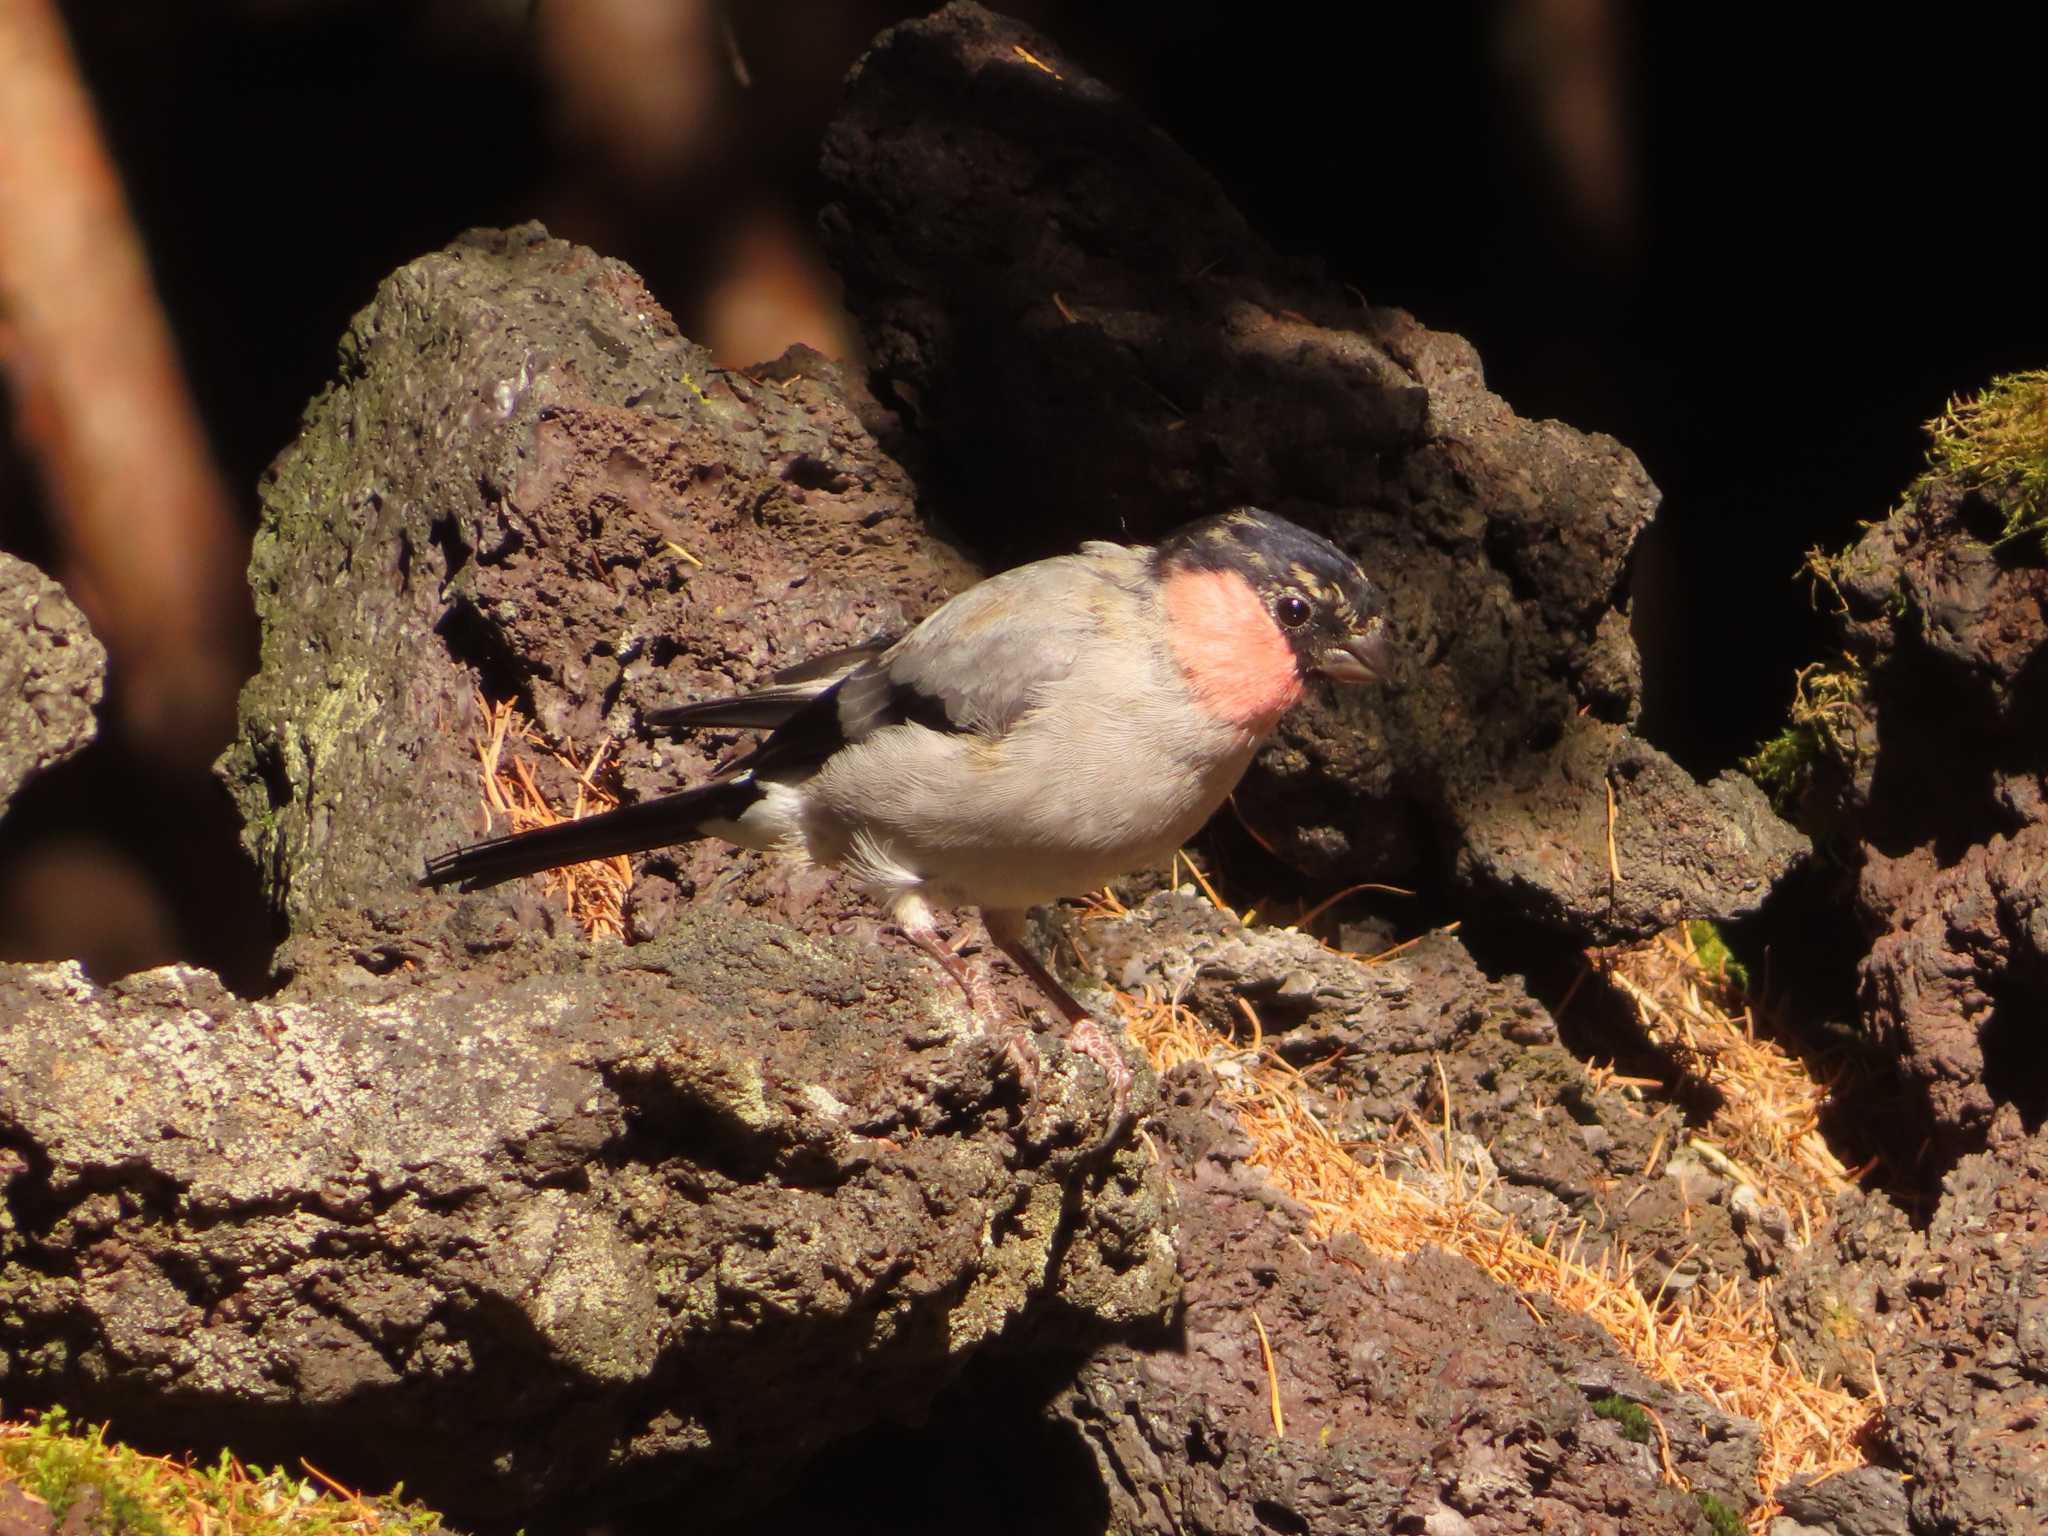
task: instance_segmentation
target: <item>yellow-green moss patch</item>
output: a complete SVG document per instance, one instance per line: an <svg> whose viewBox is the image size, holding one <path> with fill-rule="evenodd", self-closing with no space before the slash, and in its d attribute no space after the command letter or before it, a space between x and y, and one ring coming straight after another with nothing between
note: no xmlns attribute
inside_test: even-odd
<svg viewBox="0 0 2048 1536"><path fill-rule="evenodd" d="M2006 540L2039 532L2048 548L2048 370L2031 370L1999 377L1976 396L1951 400L1942 415L1929 424L1930 464L1934 471L1989 494L2004 507Z"/></svg>
<svg viewBox="0 0 2048 1536"><path fill-rule="evenodd" d="M1750 989L1751 978L1748 968L1731 950L1718 926L1710 920L1699 919L1686 922L1686 935L1701 970L1747 994Z"/></svg>
<svg viewBox="0 0 2048 1536"><path fill-rule="evenodd" d="M296 1477L279 1468L249 1467L225 1451L210 1467L144 1454L106 1439L105 1426L76 1427L62 1408L53 1408L31 1423L0 1422L0 1487L14 1485L49 1506L55 1523L88 1495L98 1504L90 1528L124 1536L214 1536L224 1531L246 1536L415 1536L443 1530L438 1514L402 1499L400 1488L377 1498L353 1493L313 1476Z"/></svg>
<svg viewBox="0 0 2048 1536"><path fill-rule="evenodd" d="M1834 794L1856 778L1870 744L1867 737L1866 679L1858 667L1846 658L1840 668L1831 670L1818 663L1798 671L1786 728L1743 761L1742 767L1769 795L1775 809L1817 836L1816 828L1808 823L1818 808L1812 803L1815 789Z"/></svg>

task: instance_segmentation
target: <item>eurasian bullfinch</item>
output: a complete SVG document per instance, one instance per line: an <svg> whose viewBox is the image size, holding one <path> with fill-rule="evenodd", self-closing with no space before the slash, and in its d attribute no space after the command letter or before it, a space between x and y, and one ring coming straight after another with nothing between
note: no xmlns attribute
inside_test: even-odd
<svg viewBox="0 0 2048 1536"><path fill-rule="evenodd" d="M1027 909L1166 861L1228 797L1260 745L1314 676L1351 684L1388 678L1392 660L1380 591L1338 546L1275 515L1249 507L1198 520L1149 548L1102 542L1005 571L952 598L909 631L778 674L770 686L743 696L675 706L647 716L654 727L754 727L771 734L707 783L597 815L478 843L431 859L424 883L482 886L553 867L713 836L848 871L906 935L955 978L979 1020L988 1016L981 978L937 934L932 905L979 907L991 937L1066 1017L1074 1045L1103 1064L1122 1110L1129 1068L1079 1004L1022 944Z"/></svg>

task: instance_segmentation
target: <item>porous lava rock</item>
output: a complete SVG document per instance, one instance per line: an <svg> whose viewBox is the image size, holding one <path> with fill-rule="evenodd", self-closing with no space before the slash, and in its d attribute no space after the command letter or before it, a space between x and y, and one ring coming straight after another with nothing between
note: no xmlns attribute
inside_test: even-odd
<svg viewBox="0 0 2048 1536"><path fill-rule="evenodd" d="M1846 1195L1824 1239L1795 1255L1773 1301L1782 1339L1817 1376L1832 1371L1882 1404L1875 1429L1905 1484L1902 1497L1885 1497L1862 1523L1838 1522L1840 1530L1902 1530L1897 1516L1877 1517L1895 1504L1909 1508L1912 1530L2015 1536L2048 1528L2048 1247L2048 1135L2028 1132L2010 1105L1993 1117L1986 1150L1962 1157L1944 1179L1932 1219L1921 1231L1879 1194Z"/></svg>
<svg viewBox="0 0 2048 1536"><path fill-rule="evenodd" d="M2040 375L1995 383L1983 408L1953 408L1935 427L1935 465L1844 552L1813 558L1818 593L1829 601L1842 656L1802 681L1791 728L1779 743L1786 795L1824 842L1827 861L1772 921L1788 941L1814 916L1814 900L1854 911L1864 948L1853 963L1861 1024L1896 1066L1908 1093L1882 1144L1892 1171L1942 1182L1932 1221L1922 1232L1880 1195L1855 1192L1840 1200L1826 1240L1794 1255L1772 1298L1782 1338L1821 1379L1838 1379L1882 1403L1879 1430L1907 1478L1903 1496L1915 1532L2033 1532L2048 1528L2048 1354L2048 1240L2042 1228L2048 1106L2048 710L2048 553L2018 463L2048 459ZM1900 1522L1882 1509L1836 1529L1898 1530ZM1972 440L1989 425L2002 440Z"/></svg>
<svg viewBox="0 0 2048 1536"><path fill-rule="evenodd" d="M1685 1117L1675 1104L1642 1099L1595 1075L1560 1041L1555 1021L1516 978L1489 978L1454 934L1429 934L1370 964L1291 929L1245 926L1197 896L1173 891L1154 895L1122 916L1073 924L1074 939L1091 966L1128 992L1174 999L1218 1033L1254 1045L1248 1018L1258 1018L1257 1045L1303 1073L1290 1088L1339 1141L1387 1164L1436 1200L1480 1199L1528 1234L1575 1231L1589 1256L1605 1253L1624 1263L1642 1292L1676 1302L1694 1285L1753 1280L1755 1263L1736 1230L1737 1183L1690 1152ZM1448 1152L1440 1127L1451 1125Z"/></svg>
<svg viewBox="0 0 2048 1536"><path fill-rule="evenodd" d="M1905 1471L1914 1526L1921 1531L2021 1536L2048 1528L2048 1136L2025 1134L2009 1107L1994 1125L1990 1150L1963 1159L1944 1182L1943 1199L1912 1262L1896 1278L1900 1320L1878 1362L1884 1390L1884 1435Z"/></svg>
<svg viewBox="0 0 2048 1536"><path fill-rule="evenodd" d="M1499 1532L1696 1532L1704 1492L1739 1510L1754 1490L1755 1428L1644 1377L1594 1324L1548 1304L1515 1298L1466 1262L1430 1248L1398 1262L1376 1258L1355 1241L1313 1242L1304 1211L1274 1194L1248 1160L1251 1148L1234 1119L1214 1103L1215 1079L1192 1064L1167 1080L1168 1106L1152 1127L1176 1183L1186 1307L1179 1349L1146 1351L1114 1344L1099 1351L1049 1410L1091 1448L1109 1496L1111 1528L1127 1532ZM1653 1409L1669 1437L1673 1469L1694 1492L1671 1483L1648 1436L1635 1440L1593 1404L1618 1397Z"/></svg>
<svg viewBox="0 0 2048 1536"><path fill-rule="evenodd" d="M1067 1065L1043 1078L1028 1118L1000 1060L915 964L739 915L704 912L653 944L596 950L540 939L484 950L422 948L416 967L308 977L261 1003L230 997L209 974L175 966L95 988L72 965L0 967L0 1381L11 1406L58 1400L145 1442L315 1463L363 1483L405 1485L465 1525L510 1525L657 1496L684 1496L707 1515L757 1501L818 1448L890 1415L917 1415L969 1356L1031 1310L1056 1312L1069 1342L1157 1323L1171 1311L1178 1287L1157 1169L1134 1149L1102 1154L1095 1106Z"/></svg>
<svg viewBox="0 0 2048 1536"><path fill-rule="evenodd" d="M1836 878L1815 883L1819 899L1853 906L1867 946L1858 964L1857 993L1863 1022L1918 1092L1921 1112L1911 1130L1932 1136L1936 1170L1983 1144L1996 1109L2011 1104L2035 1127L2048 1115L2048 908L2048 568L2039 534L2004 536L2014 492L1951 473L1929 472L1845 553L1815 561L1846 659L1828 681L1826 701L1795 710L1796 789L1803 818L1825 835Z"/></svg>
<svg viewBox="0 0 2048 1536"><path fill-rule="evenodd" d="M92 740L97 728L96 711L104 692L106 654L84 616L59 585L22 560L0 552L0 815L23 784L40 772L76 754Z"/></svg>
<svg viewBox="0 0 2048 1536"><path fill-rule="evenodd" d="M856 389L819 357L799 352L745 375L712 367L625 265L526 228L474 233L395 272L343 338L341 377L310 406L298 438L267 473L251 572L263 632L262 669L243 693L240 733L221 769L245 816L245 839L297 935L336 915L408 912L425 854L476 838L482 828L477 749L480 698L519 703L548 743L592 760L602 748L622 794L646 795L704 775L735 739L728 733L649 743L636 734L637 710L746 686L784 665L900 628L973 578L972 569L917 519L909 481L858 421ZM681 892L734 882L732 857L679 855L628 915L642 937L661 931ZM567 805L577 774L515 736L509 751ZM524 883L477 901L529 924L543 918ZM807 888L777 910L801 922L817 891ZM739 895L771 901L776 875Z"/></svg>

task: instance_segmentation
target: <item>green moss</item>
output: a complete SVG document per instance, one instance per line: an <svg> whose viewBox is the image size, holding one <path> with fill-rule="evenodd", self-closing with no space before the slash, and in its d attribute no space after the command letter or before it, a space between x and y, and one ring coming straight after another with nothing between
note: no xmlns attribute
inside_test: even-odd
<svg viewBox="0 0 2048 1536"><path fill-rule="evenodd" d="M1712 1494L1698 1493L1695 1498L1714 1536L1745 1536L1746 1527L1741 1517L1725 1503Z"/></svg>
<svg viewBox="0 0 2048 1536"><path fill-rule="evenodd" d="M1798 672L1786 728L1742 762L1742 767L1768 794L1775 809L1822 842L1838 812L1841 793L1859 777L1871 746L1866 704L1867 683L1860 669L1848 659L1834 672L1817 663Z"/></svg>
<svg viewBox="0 0 2048 1536"><path fill-rule="evenodd" d="M1653 1426L1650 1414L1644 1407L1618 1395L1611 1395L1592 1401L1591 1410L1596 1416L1617 1422L1625 1438L1635 1443L1649 1443L1653 1434Z"/></svg>
<svg viewBox="0 0 2048 1536"><path fill-rule="evenodd" d="M333 1494L311 1479L242 1464L226 1452L209 1468L144 1455L106 1439L105 1425L76 1429L63 1408L52 1408L32 1424L0 1424L0 1485L14 1483L47 1504L57 1522L90 1490L98 1495L99 1511L90 1529L120 1536L166 1536L231 1531L238 1536L418 1536L443 1529L438 1514L401 1501L399 1489L380 1499Z"/></svg>
<svg viewBox="0 0 2048 1536"><path fill-rule="evenodd" d="M1687 936L1701 969L1746 993L1750 990L1751 977L1747 967L1731 950L1716 924L1708 920L1691 920L1686 925Z"/></svg>
<svg viewBox="0 0 2048 1536"><path fill-rule="evenodd" d="M2011 540L2038 533L2048 553L2048 369L2002 375L1974 397L1951 400L1943 414L1928 425L1930 440L1929 462L1934 472L1983 491L2001 504L2005 514L2004 539Z"/></svg>
<svg viewBox="0 0 2048 1536"><path fill-rule="evenodd" d="M2003 509L2004 523L2000 543L2038 534L2048 551L2048 369L2001 375L1976 396L1951 398L1942 414L1925 425L1930 442L1927 470L1910 485L1885 519L1860 525L1856 536L1836 554L1816 547L1806 556L1806 572L1846 611L1843 582L1859 574L1858 557L1866 531L1909 511L1936 480L1945 479L1965 489L1978 490ZM1908 594L1895 585L1885 605L1894 618L1902 617L1908 606ZM1863 560L1892 558L1881 541Z"/></svg>
<svg viewBox="0 0 2048 1536"><path fill-rule="evenodd" d="M148 1497L152 1478L122 1475L113 1452L104 1444L103 1431L96 1428L82 1435L72 1432L64 1409L50 1409L23 1435L0 1440L0 1472L46 1503L57 1521L90 1489L100 1494L104 1528L153 1536L169 1536L170 1529Z"/></svg>
<svg viewBox="0 0 2048 1536"><path fill-rule="evenodd" d="M1796 725L1790 725L1762 744L1754 754L1742 760L1743 769L1766 791L1779 815L1789 815L1799 799L1799 792L1811 771L1818 749L1812 733Z"/></svg>

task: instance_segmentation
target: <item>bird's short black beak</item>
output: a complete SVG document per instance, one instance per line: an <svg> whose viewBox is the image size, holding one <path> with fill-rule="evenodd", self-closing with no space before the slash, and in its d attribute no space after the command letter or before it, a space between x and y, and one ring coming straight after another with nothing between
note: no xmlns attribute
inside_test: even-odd
<svg viewBox="0 0 2048 1536"><path fill-rule="evenodd" d="M1394 648L1387 636L1384 620L1375 616L1361 630L1324 650L1318 658L1315 669L1318 674L1340 683L1353 684L1390 680L1393 670Z"/></svg>

